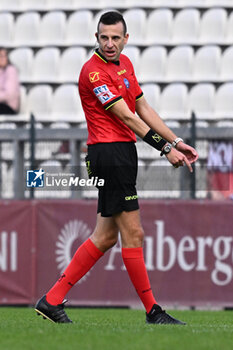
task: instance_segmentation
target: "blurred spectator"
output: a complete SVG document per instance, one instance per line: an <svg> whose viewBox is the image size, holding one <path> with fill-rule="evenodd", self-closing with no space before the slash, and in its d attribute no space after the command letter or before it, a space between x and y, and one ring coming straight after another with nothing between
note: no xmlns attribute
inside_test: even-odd
<svg viewBox="0 0 233 350"><path fill-rule="evenodd" d="M16 114L19 112L20 100L20 87L18 73L17 68L11 64L8 58L8 51L4 48L0 48L0 113L1 115L5 114L9 115L10 114Z"/></svg>
<svg viewBox="0 0 233 350"><path fill-rule="evenodd" d="M216 141L209 143L209 150L207 168L208 166L208 176L209 198L216 200L233 199L233 142L229 141L221 142Z"/></svg>
<svg viewBox="0 0 233 350"><path fill-rule="evenodd" d="M211 174L211 178L210 178L212 190L210 190L209 195L210 199L217 200L224 200L229 199L233 200L233 172L224 173L216 172Z"/></svg>

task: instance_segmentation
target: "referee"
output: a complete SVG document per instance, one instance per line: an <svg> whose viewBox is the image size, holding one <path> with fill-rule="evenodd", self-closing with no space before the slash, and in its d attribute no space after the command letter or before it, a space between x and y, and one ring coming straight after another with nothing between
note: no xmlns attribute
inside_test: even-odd
<svg viewBox="0 0 233 350"><path fill-rule="evenodd" d="M111 11L102 15L98 24L96 36L99 46L90 59L84 65L79 76L79 91L87 122L88 132L86 164L89 176L96 176L104 180L104 186L99 187L99 191L96 228L90 237L79 247L69 265L54 286L37 303L35 308L38 313L55 322L62 323L72 322L65 313L63 299L72 286L85 275L96 262L102 257L105 252L117 243L119 230L121 235L123 260L130 278L146 310L146 322L154 324L185 324L166 313L157 303L152 292L147 272L145 266L142 247L144 235L140 220L138 198L136 188L137 167L136 138L135 134L160 152L161 156L165 155L169 162L176 168L186 165L192 173L191 163L197 161L198 155L193 148L186 144L169 129L147 102L137 81L131 61L121 53L128 40L129 36L124 19L121 14L115 11Z"/></svg>

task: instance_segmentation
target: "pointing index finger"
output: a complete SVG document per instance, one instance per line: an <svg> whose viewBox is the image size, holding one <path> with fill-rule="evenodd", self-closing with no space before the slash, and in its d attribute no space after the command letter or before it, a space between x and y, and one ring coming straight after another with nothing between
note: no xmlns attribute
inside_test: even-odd
<svg viewBox="0 0 233 350"><path fill-rule="evenodd" d="M191 173L193 172L193 171L192 167L190 163L186 157L184 157L184 161L188 168Z"/></svg>

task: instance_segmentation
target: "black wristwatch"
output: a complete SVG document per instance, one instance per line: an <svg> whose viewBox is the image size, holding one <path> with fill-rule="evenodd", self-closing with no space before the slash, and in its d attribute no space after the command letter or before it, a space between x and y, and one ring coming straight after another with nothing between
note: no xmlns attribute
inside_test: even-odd
<svg viewBox="0 0 233 350"><path fill-rule="evenodd" d="M171 149L172 149L172 145L168 143L163 147L163 148L160 154L160 156L166 155L166 154L170 153Z"/></svg>

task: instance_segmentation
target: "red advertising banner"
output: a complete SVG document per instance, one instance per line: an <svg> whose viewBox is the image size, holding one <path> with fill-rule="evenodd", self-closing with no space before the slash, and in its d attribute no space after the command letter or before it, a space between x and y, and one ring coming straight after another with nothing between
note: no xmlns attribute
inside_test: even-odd
<svg viewBox="0 0 233 350"><path fill-rule="evenodd" d="M168 202L163 205L151 205L146 202L142 208L142 217L147 218L144 222L145 229L151 239L150 249L152 255L147 264L149 270L153 288L157 291L158 298L167 303L171 302L182 305L197 306L233 305L232 291L233 283L233 238L231 225L232 221L233 207L232 202L226 202L222 205L210 201L200 202Z"/></svg>
<svg viewBox="0 0 233 350"><path fill-rule="evenodd" d="M33 269L35 262L35 233L33 229L33 215L34 207L30 202L10 201L0 202L0 284L0 304L15 304L13 303L27 304L31 303L34 285L34 280Z"/></svg>
<svg viewBox="0 0 233 350"><path fill-rule="evenodd" d="M154 294L158 302L164 305L179 306L201 306L205 307L218 306L224 307L233 305L233 246L232 223L233 205L231 201L222 202L200 201L161 201L145 200L140 202L142 223L145 231L144 253L146 265ZM33 303L53 285L67 266L79 245L83 243L93 231L96 221L96 201L89 200L85 201L80 200L44 201L13 202L1 203L0 208L1 219L0 244L0 303ZM118 244L102 257L86 276L74 286L68 294L69 304L78 305L95 305L142 306L130 281L121 257L120 238ZM15 235L17 231L17 246Z"/></svg>

